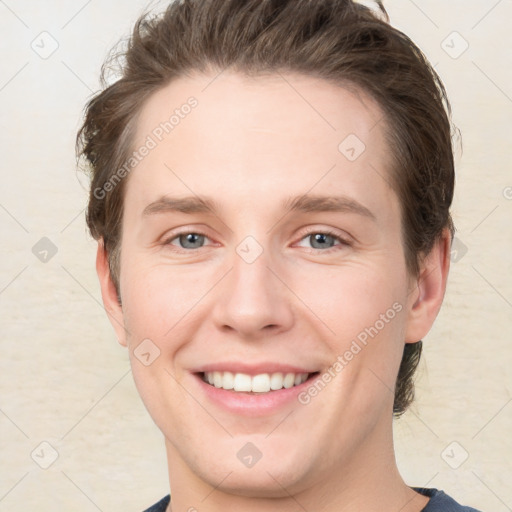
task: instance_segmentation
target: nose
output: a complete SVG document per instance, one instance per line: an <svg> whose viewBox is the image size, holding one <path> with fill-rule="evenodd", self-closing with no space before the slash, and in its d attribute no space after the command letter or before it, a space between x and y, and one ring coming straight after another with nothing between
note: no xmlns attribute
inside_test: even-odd
<svg viewBox="0 0 512 512"><path fill-rule="evenodd" d="M277 268L273 268L272 262L265 251L250 263L238 254L234 254L231 270L221 282L217 292L216 302L213 311L213 319L217 328L225 332L232 331L237 333L241 337L249 339L256 339L286 331L293 325L294 315L292 300L293 295Z"/></svg>

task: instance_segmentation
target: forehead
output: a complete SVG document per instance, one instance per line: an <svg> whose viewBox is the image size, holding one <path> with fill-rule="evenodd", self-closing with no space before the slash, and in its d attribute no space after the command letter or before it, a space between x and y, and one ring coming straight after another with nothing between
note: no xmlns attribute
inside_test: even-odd
<svg viewBox="0 0 512 512"><path fill-rule="evenodd" d="M157 194L212 195L233 202L235 197L245 204L263 197L267 201L304 193L312 188L314 192L331 192L354 196L366 195L368 207L379 200L394 200L389 184L389 152L385 136L384 116L378 104L363 92L353 87L347 88L320 79L298 74L280 74L252 77L225 70L221 73L199 74L178 78L152 95L144 105L138 117L133 147L135 151L150 142L151 148L129 176L127 200L139 202L141 208Z"/></svg>
<svg viewBox="0 0 512 512"><path fill-rule="evenodd" d="M195 131L194 135L201 137L200 141L206 142L207 130L214 120L217 130L212 134L218 141L223 134L234 132L241 128L244 132L251 129L254 138L257 132L278 132L280 136L296 137L301 134L316 134L312 142L321 137L328 142L335 141L344 134L353 133L364 141L375 142L381 134L379 129L372 133L378 124L382 129L386 121L379 105L367 94L352 84L339 85L322 79L300 74L273 74L249 76L231 71L198 73L176 79L150 96L143 106L137 121L135 143L142 143L144 138L152 132L157 139L163 137L170 142L180 135L186 136L189 128ZM197 130L199 124L204 124L205 130ZM192 101L196 106L188 108ZM192 119L185 122L188 116Z"/></svg>

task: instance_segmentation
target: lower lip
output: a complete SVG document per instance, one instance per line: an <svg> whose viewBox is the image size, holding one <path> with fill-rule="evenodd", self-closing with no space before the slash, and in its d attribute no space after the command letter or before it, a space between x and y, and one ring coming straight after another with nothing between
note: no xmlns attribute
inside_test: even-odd
<svg viewBox="0 0 512 512"><path fill-rule="evenodd" d="M232 390L227 390L210 385L203 380L201 375L195 374L194 375L202 391L211 402L232 413L249 416L258 416L270 414L278 412L288 405L295 403L300 405L298 398L299 394L310 386L318 374L314 374L304 382L299 385L265 393L254 393L236 392Z"/></svg>

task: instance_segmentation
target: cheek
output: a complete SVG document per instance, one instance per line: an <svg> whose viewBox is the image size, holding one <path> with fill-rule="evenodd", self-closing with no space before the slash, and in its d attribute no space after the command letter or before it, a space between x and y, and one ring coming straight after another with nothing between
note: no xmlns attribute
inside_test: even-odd
<svg viewBox="0 0 512 512"><path fill-rule="evenodd" d="M147 266L141 262L133 261L126 264L127 272L122 275L123 283L123 308L125 323L132 339L143 337L154 339L157 344L165 340L167 344L173 340L171 334L174 329L181 329L186 323L187 316L201 300L208 288L203 272L202 277L190 266L187 270L185 267L167 268L163 265Z"/></svg>
<svg viewBox="0 0 512 512"><path fill-rule="evenodd" d="M163 429L179 419L178 411L187 407L188 396L178 382L183 376L179 363L180 350L192 336L187 327L189 321L194 318L195 306L203 294L197 286L192 275L180 280L181 272L171 272L169 268L149 266L134 258L126 263L126 272L122 274L123 288L123 313L127 335L130 360L135 384L145 406L156 423ZM168 413L175 410L175 414Z"/></svg>
<svg viewBox="0 0 512 512"><path fill-rule="evenodd" d="M403 350L404 337L406 285L404 277L396 266L380 264L375 266L365 265L354 265L344 268L318 269L314 272L302 273L302 278L295 280L297 293L312 312L307 316L317 332L321 331L324 342L328 345L332 364L338 363L332 372L340 377L335 379L337 392L325 395L324 399L337 401L339 396L344 396L345 390L350 389L352 398L346 397L350 401L354 399L353 406L366 413L385 398L391 399L390 392L394 386Z"/></svg>
<svg viewBox="0 0 512 512"><path fill-rule="evenodd" d="M294 290L315 316L325 324L326 332L340 340L351 340L366 328L376 325L382 330L381 316L390 310L388 316L392 321L386 322L386 331L393 323L396 330L402 321L402 316L396 314L398 309L405 309L404 300L405 281L395 266L353 264L349 266L337 267L324 267L318 266L300 272L300 276L294 278ZM400 304L393 308L394 303Z"/></svg>

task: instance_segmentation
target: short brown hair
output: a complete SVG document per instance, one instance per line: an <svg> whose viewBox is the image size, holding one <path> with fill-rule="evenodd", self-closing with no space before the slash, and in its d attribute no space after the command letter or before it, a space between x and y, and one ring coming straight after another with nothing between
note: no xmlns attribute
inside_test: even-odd
<svg viewBox="0 0 512 512"><path fill-rule="evenodd" d="M381 2L377 2L375 11L352 0L176 0L159 16L143 15L137 21L125 52L113 58L122 58L121 78L107 88L105 78L108 62L102 69L103 90L89 101L84 122L77 136L77 155L85 161L91 176L91 188L87 214L87 224L94 239L103 238L113 280L119 293L119 256L125 179L106 191L105 185L129 157L137 116L147 98L173 80L189 72L231 69L238 72L253 75L291 71L359 88L375 99L384 112L386 132L393 162L389 179L401 203L402 233L407 269L411 275L418 276L421 257L428 254L444 229L449 228L453 238L454 228L449 211L454 190L454 167L451 138L450 107L442 81L421 51L405 34L390 26L388 16ZM414 399L413 376L420 359L422 343L406 343L396 383L393 412L398 418ZM96 190L104 191L99 198Z"/></svg>

